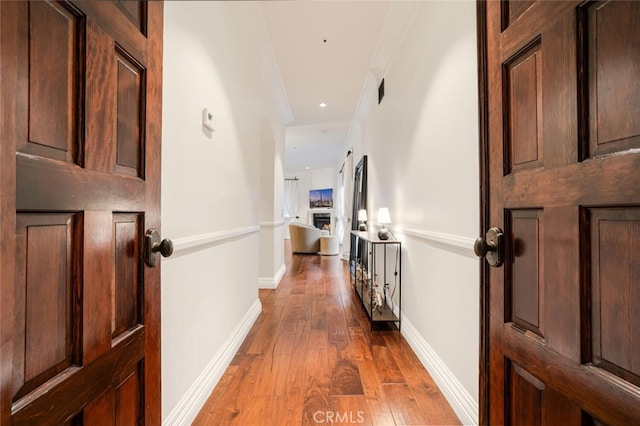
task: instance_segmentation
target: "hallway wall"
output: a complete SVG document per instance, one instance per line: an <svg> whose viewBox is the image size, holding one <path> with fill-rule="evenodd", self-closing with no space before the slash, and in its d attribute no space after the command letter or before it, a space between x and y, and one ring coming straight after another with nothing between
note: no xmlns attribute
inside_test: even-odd
<svg viewBox="0 0 640 426"><path fill-rule="evenodd" d="M259 209L260 243L259 288L276 288L286 271L284 256L285 222L283 218L284 192L284 172L283 168L284 144L284 129L279 125L272 125L265 120L262 124L260 151L260 172L259 187L260 205Z"/></svg>
<svg viewBox="0 0 640 426"><path fill-rule="evenodd" d="M457 413L463 421L477 421L479 326L479 267L472 250L473 242L479 231L478 111L477 88L476 11L473 1L454 2L420 2L415 4L410 24L385 76L385 97L379 106L374 95L368 114L353 130L345 147L355 147L355 163L364 155L368 155L369 198L368 202L370 223L375 223L378 207L388 207L393 221L391 228L403 243L403 313L406 317L407 329L403 323L404 334L425 347L413 347L424 360L432 358L443 364L441 370L459 388L447 396L463 397Z"/></svg>
<svg viewBox="0 0 640 426"><path fill-rule="evenodd" d="M241 340L241 331L260 311L256 288L278 269L284 239L278 236L281 211L282 149L284 131L270 104L269 95L254 60L253 46L240 11L232 2L166 2L165 7L162 216L164 236L175 240L176 254L162 263L162 336L163 420L179 419L197 400L216 381L215 370L225 365L229 341ZM469 0L462 2L416 2L410 26L385 76L386 94L381 105L372 105L367 115L353 127L345 146L354 149L354 164L366 153L369 157L369 221L373 225L378 207L389 207L393 223L391 229L403 240L403 333L414 342L425 343L415 351L443 363L440 367L458 384L468 412L458 414L464 422L477 417L478 385L478 261L471 255L471 244L478 232L478 142L476 68L475 3ZM201 126L201 109L208 105L216 118L216 131L208 136Z"/></svg>
<svg viewBox="0 0 640 426"><path fill-rule="evenodd" d="M233 345L239 344L260 311L258 289L261 267L273 270L278 262L283 265L284 242L276 222L280 219L283 188L282 160L284 129L273 108L270 96L255 60L255 51L239 8L230 2L166 2L165 9L162 181L162 236L174 239L175 255L162 261L162 408L164 423L185 424L201 399L206 397L235 352ZM216 128L212 134L201 126L202 110L208 106L216 119ZM264 224L272 234L263 241L260 225ZM260 155L269 151L270 161L262 161ZM269 200L260 199L261 190L268 194ZM268 248L261 252L261 241Z"/></svg>

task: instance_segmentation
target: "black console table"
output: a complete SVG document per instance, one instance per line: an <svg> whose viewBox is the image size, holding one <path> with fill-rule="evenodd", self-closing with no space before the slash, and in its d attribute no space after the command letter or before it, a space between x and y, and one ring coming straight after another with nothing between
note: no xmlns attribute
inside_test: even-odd
<svg viewBox="0 0 640 426"><path fill-rule="evenodd" d="M401 323L401 259L402 255L401 242L392 237L387 240L380 240L375 233L356 231L351 231L351 247L349 265L351 282L368 316L373 329L373 322L396 322L400 331Z"/></svg>

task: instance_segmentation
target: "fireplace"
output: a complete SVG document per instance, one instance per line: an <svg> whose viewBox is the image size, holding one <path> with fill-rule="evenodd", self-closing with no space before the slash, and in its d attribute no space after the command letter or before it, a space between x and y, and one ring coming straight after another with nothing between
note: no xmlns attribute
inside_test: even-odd
<svg viewBox="0 0 640 426"><path fill-rule="evenodd" d="M330 229L331 223L331 214L329 213L318 213L314 212L313 215L313 224L316 228L323 229Z"/></svg>
<svg viewBox="0 0 640 426"><path fill-rule="evenodd" d="M311 225L320 229L329 231L332 233L335 228L335 220L334 209L324 208L316 208L307 210L307 224Z"/></svg>

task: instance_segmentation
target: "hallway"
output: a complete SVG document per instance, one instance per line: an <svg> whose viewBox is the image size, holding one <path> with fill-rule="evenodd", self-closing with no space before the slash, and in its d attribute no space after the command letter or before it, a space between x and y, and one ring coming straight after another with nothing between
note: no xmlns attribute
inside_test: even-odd
<svg viewBox="0 0 640 426"><path fill-rule="evenodd" d="M327 424L402 425L442 425L459 424L458 418L402 336L393 328L379 326L372 332L367 318L350 286L347 265L336 256L292 255L287 243L287 273L276 290L259 290L263 310L238 352L196 419L194 425L306 425Z"/></svg>

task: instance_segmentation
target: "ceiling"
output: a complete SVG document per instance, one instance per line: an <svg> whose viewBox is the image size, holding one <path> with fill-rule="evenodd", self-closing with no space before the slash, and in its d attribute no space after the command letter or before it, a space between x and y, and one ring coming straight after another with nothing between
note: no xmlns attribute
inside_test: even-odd
<svg viewBox="0 0 640 426"><path fill-rule="evenodd" d="M389 34L389 17L393 2L385 1L263 1L260 5L266 33L279 73L285 100L291 113L290 121L287 125L285 148L285 174L308 168L313 169L339 166L345 154L345 140L363 93L367 78L371 79L371 73L382 74L375 58L379 54L385 32ZM325 108L320 107L321 102L327 103Z"/></svg>

